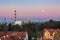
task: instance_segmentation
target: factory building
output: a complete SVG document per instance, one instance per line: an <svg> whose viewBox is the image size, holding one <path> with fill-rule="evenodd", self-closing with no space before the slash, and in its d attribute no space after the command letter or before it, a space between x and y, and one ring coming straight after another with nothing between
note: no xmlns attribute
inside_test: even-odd
<svg viewBox="0 0 60 40"><path fill-rule="evenodd" d="M16 15L16 9L14 12L14 25L18 25L27 24L30 22L27 20L21 21L17 21L16 18L17 18Z"/></svg>

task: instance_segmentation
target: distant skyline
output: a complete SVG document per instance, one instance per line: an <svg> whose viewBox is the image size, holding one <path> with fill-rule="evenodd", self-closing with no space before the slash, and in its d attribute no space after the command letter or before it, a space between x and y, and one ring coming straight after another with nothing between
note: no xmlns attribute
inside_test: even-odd
<svg viewBox="0 0 60 40"><path fill-rule="evenodd" d="M18 17L23 18L57 18L55 19L59 18L60 20L60 0L0 0L0 18L4 18L5 17L9 18L13 18L14 10L18 11L17 12L17 18L20 18Z"/></svg>

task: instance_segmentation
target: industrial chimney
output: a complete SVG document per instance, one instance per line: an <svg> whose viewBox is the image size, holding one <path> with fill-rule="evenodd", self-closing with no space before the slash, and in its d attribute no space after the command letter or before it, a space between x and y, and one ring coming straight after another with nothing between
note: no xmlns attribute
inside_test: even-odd
<svg viewBox="0 0 60 40"><path fill-rule="evenodd" d="M14 23L16 20L16 10L14 10Z"/></svg>

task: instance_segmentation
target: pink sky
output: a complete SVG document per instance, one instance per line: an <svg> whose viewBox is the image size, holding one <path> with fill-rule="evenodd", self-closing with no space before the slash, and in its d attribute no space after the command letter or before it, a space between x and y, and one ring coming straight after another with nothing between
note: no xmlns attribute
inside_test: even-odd
<svg viewBox="0 0 60 40"><path fill-rule="evenodd" d="M44 3L41 4L37 2L38 3L34 3L30 4L32 3L26 4L20 4L20 5L16 3L16 6L13 2L13 5L12 3L5 5L7 4L1 4L0 7L0 17L6 17L10 18L8 17L12 18L14 13L15 8L17 12L17 17L21 17L30 18L36 18L34 17L43 18L56 18L60 17L60 6L58 2L58 4L53 2L53 4L50 3L52 2L48 3L44 4ZM44 12L41 11L44 10Z"/></svg>

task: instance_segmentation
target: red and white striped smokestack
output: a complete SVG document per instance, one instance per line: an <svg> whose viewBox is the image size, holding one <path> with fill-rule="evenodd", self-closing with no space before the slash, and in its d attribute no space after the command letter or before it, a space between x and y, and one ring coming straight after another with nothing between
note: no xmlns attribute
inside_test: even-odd
<svg viewBox="0 0 60 40"><path fill-rule="evenodd" d="M14 21L16 21L16 10L14 10Z"/></svg>

